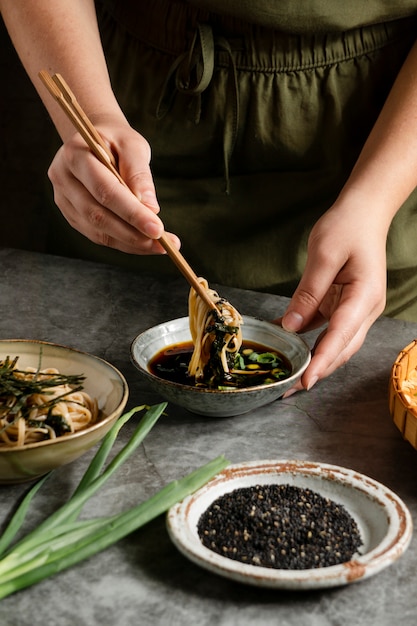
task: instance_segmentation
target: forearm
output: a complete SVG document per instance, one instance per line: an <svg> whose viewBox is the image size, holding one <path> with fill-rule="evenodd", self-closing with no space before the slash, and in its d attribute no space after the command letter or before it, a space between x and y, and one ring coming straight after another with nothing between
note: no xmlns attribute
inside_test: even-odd
<svg viewBox="0 0 417 626"><path fill-rule="evenodd" d="M377 211L376 217L383 228L388 229L395 214L417 185L417 44L415 44L408 56L401 70L377 121L339 198L343 201L349 199L349 205L352 206L352 199L357 200L362 210L365 201L370 211Z"/></svg>
<svg viewBox="0 0 417 626"><path fill-rule="evenodd" d="M123 117L112 91L100 39L93 0L0 0L0 10L13 43L28 74L50 114L63 140L73 134L74 129L40 81L38 74L41 69L46 69L52 73L60 73L71 87L88 115L94 120L114 115Z"/></svg>

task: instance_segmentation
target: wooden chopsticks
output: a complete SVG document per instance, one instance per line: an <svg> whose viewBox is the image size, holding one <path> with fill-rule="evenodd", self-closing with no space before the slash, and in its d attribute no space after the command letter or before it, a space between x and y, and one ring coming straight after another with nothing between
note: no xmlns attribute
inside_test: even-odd
<svg viewBox="0 0 417 626"><path fill-rule="evenodd" d="M39 76L45 86L61 107L74 126L86 142L93 153L118 179L121 184L128 188L126 183L119 174L114 156L111 151L85 113L79 104L69 86L60 74L51 75L45 70L39 71ZM200 283L197 276L183 256L171 243L164 233L159 240L171 259L190 284L210 309L218 310L216 304L212 301L207 292Z"/></svg>

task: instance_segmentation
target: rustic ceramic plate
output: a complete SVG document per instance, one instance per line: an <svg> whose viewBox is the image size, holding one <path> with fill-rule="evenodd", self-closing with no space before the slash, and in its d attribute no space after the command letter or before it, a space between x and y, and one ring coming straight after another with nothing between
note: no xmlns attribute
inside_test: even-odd
<svg viewBox="0 0 417 626"><path fill-rule="evenodd" d="M391 564L402 555L409 545L412 533L412 519L407 508L397 495L373 479L352 470L332 465L302 461L281 461L265 460L230 466L199 490L170 509L167 516L167 528L172 541L183 554L195 563L210 571L237 581L261 587L288 589L312 589L338 586L360 581L373 575ZM245 564L222 556L205 547L198 536L197 525L200 517L213 501L224 494L239 488L249 487L258 484L287 484L309 489L344 506L357 523L363 543L359 553L351 560L342 564L312 569L296 570L275 569Z"/></svg>

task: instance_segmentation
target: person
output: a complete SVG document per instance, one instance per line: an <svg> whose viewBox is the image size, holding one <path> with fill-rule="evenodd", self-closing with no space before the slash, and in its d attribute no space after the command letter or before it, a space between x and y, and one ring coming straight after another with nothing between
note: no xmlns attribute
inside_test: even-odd
<svg viewBox="0 0 417 626"><path fill-rule="evenodd" d="M382 0L370 3L354 0L348 4L332 1L155 0L151 3L127 0L33 0L0 0L1 14L20 58L49 112L62 141L49 169L55 200L63 216L54 228L55 251L169 272L171 267L158 240L164 230L193 266L207 281L291 296L285 315L275 320L289 330L301 332L323 326L300 386L307 389L345 363L360 347L373 323L381 313L417 322L417 115L416 47L417 1ZM114 153L121 174L133 193L123 187L91 153L38 79L40 69L61 73Z"/></svg>

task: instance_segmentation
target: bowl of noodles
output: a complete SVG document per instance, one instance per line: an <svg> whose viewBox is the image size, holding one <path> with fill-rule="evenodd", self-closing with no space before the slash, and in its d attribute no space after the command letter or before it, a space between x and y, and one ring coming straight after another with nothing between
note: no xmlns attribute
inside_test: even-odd
<svg viewBox="0 0 417 626"><path fill-rule="evenodd" d="M152 390L167 400L196 414L214 417L225 417L241 415L277 400L298 381L310 362L311 355L309 347L297 334L288 332L276 324L253 317L239 316L239 333L233 324L219 324L221 340L217 345L218 336L213 339L215 322L206 320L199 325L196 320L185 317L165 322L144 331L133 340L131 347L131 359Z"/></svg>
<svg viewBox="0 0 417 626"><path fill-rule="evenodd" d="M389 389L389 408L394 423L400 431L406 441L407 441L417 450L417 339L415 339L399 353L392 367L390 376Z"/></svg>
<svg viewBox="0 0 417 626"><path fill-rule="evenodd" d="M13 340L0 340L0 484L23 482L37 478L60 466L70 463L82 455L102 439L121 414L128 400L128 387L124 376L111 364L98 357L67 347L43 341L17 339Z"/></svg>

